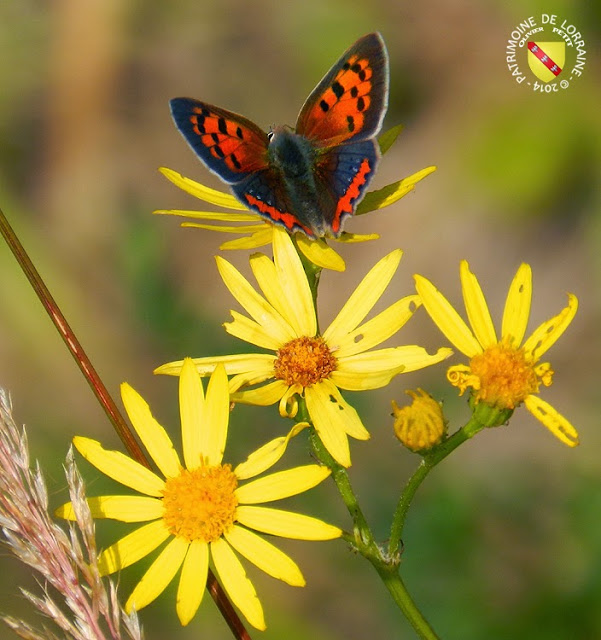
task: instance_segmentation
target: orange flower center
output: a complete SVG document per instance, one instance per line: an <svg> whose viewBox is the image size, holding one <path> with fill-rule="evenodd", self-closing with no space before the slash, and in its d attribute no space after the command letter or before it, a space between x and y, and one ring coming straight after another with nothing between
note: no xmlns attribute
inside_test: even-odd
<svg viewBox="0 0 601 640"><path fill-rule="evenodd" d="M471 359L469 368L451 367L447 375L452 384L460 388L462 393L469 386L473 387L476 400L501 409L513 409L520 404L530 395L538 392L541 383L548 387L551 383L553 372L548 364L535 366L526 356L523 348L516 348L503 341L488 348L482 353L475 356Z"/></svg>
<svg viewBox="0 0 601 640"><path fill-rule="evenodd" d="M211 542L216 540L234 524L238 501L234 493L238 483L230 464L214 466L203 466L190 471L182 468L179 476L167 479L163 490L164 522L171 533L188 541L199 540Z"/></svg>
<svg viewBox="0 0 601 640"><path fill-rule="evenodd" d="M299 384L304 388L312 385L328 377L336 368L337 362L323 338L319 337L303 337L292 340L279 349L277 358L274 367L275 377L284 381L290 386Z"/></svg>

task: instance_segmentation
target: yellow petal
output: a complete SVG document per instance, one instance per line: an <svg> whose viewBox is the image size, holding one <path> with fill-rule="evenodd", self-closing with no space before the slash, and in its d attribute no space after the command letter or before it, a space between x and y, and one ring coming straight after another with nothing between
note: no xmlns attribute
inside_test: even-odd
<svg viewBox="0 0 601 640"><path fill-rule="evenodd" d="M398 301L369 321L361 325L341 338L336 345L332 344L328 345L335 353L336 358L340 359L366 351L386 340L397 332L412 316L422 303L418 295L410 295Z"/></svg>
<svg viewBox="0 0 601 640"><path fill-rule="evenodd" d="M451 349L441 348L431 356L423 347L410 345L400 347L372 351L352 356L339 360L337 370L331 374L331 381L342 389L357 390L374 389L388 384L393 377L399 374L417 370L437 363L449 357L452 353Z"/></svg>
<svg viewBox="0 0 601 640"><path fill-rule="evenodd" d="M272 243L273 225L265 223L264 228L247 237L243 237L228 241L225 242L220 245L220 250L254 249L261 247Z"/></svg>
<svg viewBox="0 0 601 640"><path fill-rule="evenodd" d="M274 376L273 360L268 363L262 363L255 371L237 375L232 377L229 382L230 395L232 395L243 388L262 383Z"/></svg>
<svg viewBox="0 0 601 640"><path fill-rule="evenodd" d="M319 385L315 385L309 393L310 395L316 392L324 391L328 396L329 405L325 405L332 411L343 413L345 419L343 425L344 429L348 435L356 439L363 440L369 439L370 435L364 426L356 410L349 404L345 400L332 380L323 380Z"/></svg>
<svg viewBox="0 0 601 640"><path fill-rule="evenodd" d="M251 625L260 630L266 629L262 607L252 583L248 578L242 565L227 542L221 538L211 543L210 548L215 567L224 588L232 602L238 607Z"/></svg>
<svg viewBox="0 0 601 640"><path fill-rule="evenodd" d="M129 613L134 609L138 611L152 602L164 591L175 576L183 562L188 548L189 543L181 538L174 537L151 565L135 588L125 604L125 610Z"/></svg>
<svg viewBox="0 0 601 640"><path fill-rule="evenodd" d="M200 223L186 222L181 223L181 227L186 228L196 228L233 234L250 233L262 230L265 225L261 223L257 224L235 226L217 225L212 225Z"/></svg>
<svg viewBox="0 0 601 640"><path fill-rule="evenodd" d="M330 470L320 465L306 465L274 473L240 486L236 489L235 494L240 504L254 504L278 500L304 492L314 487L331 474Z"/></svg>
<svg viewBox="0 0 601 640"><path fill-rule="evenodd" d="M283 380L277 380L276 381L258 388L239 392L231 395L231 400L237 403L257 405L262 406L269 406L279 401L287 390L288 386Z"/></svg>
<svg viewBox="0 0 601 640"><path fill-rule="evenodd" d="M261 219L255 214L250 212L237 214L238 213L226 212L209 212L193 210L157 210L153 211L153 214L162 215L172 215L194 219L217 220L231 223L232 222L256 222Z"/></svg>
<svg viewBox="0 0 601 640"><path fill-rule="evenodd" d="M397 249L380 260L368 273L354 291L337 316L330 325L323 335L324 340L330 345L336 345L350 332L356 328L371 310L389 284L398 267L402 254L401 250Z"/></svg>
<svg viewBox="0 0 601 640"><path fill-rule="evenodd" d="M270 576L283 581L293 586L305 586L305 580L299 568L290 557L273 545L254 533L244 528L234 525L229 531L224 534L225 538L235 550Z"/></svg>
<svg viewBox="0 0 601 640"><path fill-rule="evenodd" d="M202 457L209 465L213 466L221 464L225 448L228 430L230 407L228 380L223 365L218 365L211 377L207 388L205 412L201 448Z"/></svg>
<svg viewBox="0 0 601 640"><path fill-rule="evenodd" d="M578 299L572 294L568 294L568 306L563 309L559 314L540 325L526 341L523 346L525 353L531 357L533 362L537 362L542 356L557 340L565 331L573 319L577 311L578 305Z"/></svg>
<svg viewBox="0 0 601 640"><path fill-rule="evenodd" d="M176 610L181 624L185 626L191 621L199 607L204 595L208 572L209 548L207 543L197 540L190 543L183 565L177 593Z"/></svg>
<svg viewBox="0 0 601 640"><path fill-rule="evenodd" d="M142 493L152 496L161 497L164 486L164 480L144 466L118 451L105 450L99 442L85 437L77 436L73 438L73 444L83 457L103 473L120 483Z"/></svg>
<svg viewBox="0 0 601 640"><path fill-rule="evenodd" d="M302 233L298 233L295 237L296 244L305 257L314 264L320 267L340 272L344 271L346 267L343 258L322 239L311 240Z"/></svg>
<svg viewBox="0 0 601 640"><path fill-rule="evenodd" d="M367 193L356 209L355 215L361 215L368 212L386 207L392 204L413 190L416 184L436 170L435 165L421 170L406 178L386 186L378 190Z"/></svg>
<svg viewBox="0 0 601 640"><path fill-rule="evenodd" d="M256 253L251 256L249 261L251 269L260 288L268 302L286 319L289 309L285 300L286 296L281 283L278 277L278 271L273 261L267 255L260 253Z"/></svg>
<svg viewBox="0 0 601 640"><path fill-rule="evenodd" d="M345 243L349 244L358 243L375 240L379 239L379 234L355 234L346 232L342 232L342 233L339 237L334 239L337 242Z"/></svg>
<svg viewBox="0 0 601 640"><path fill-rule="evenodd" d="M197 370L201 376L205 376L210 375L218 364L223 364L228 375L236 375L255 371L258 369L264 370L266 366L267 369L273 371L274 355L264 354L239 354L233 355L220 356L205 358L198 358L192 359L195 365ZM183 365L183 360L179 360L162 365L154 370L154 374L172 375L179 376Z"/></svg>
<svg viewBox="0 0 601 640"><path fill-rule="evenodd" d="M335 386L327 380L322 380L321 382L305 389L305 399L308 411L316 431L325 447L335 460L340 464L346 467L351 465L350 453L347 435L347 429L361 430L362 424L354 408L344 402ZM370 437L367 431L363 427L364 438Z"/></svg>
<svg viewBox="0 0 601 640"><path fill-rule="evenodd" d="M238 506L237 511L237 519L239 523L261 532L282 537L305 540L327 540L339 537L342 533L339 528L312 517L300 514L267 507L247 506Z"/></svg>
<svg viewBox="0 0 601 640"><path fill-rule="evenodd" d="M509 341L509 344L516 348L520 345L524 337L529 318L530 312L532 293L532 274L530 266L526 264L522 264L519 268L510 286L505 305L502 323L502 339Z"/></svg>
<svg viewBox="0 0 601 640"><path fill-rule="evenodd" d="M439 329L457 349L470 358L483 351L480 345L466 324L449 302L434 286L428 279L416 274L414 277L417 291L427 312Z"/></svg>
<svg viewBox="0 0 601 640"><path fill-rule="evenodd" d="M464 303L470 324L476 338L484 350L498 342L490 313L484 295L476 277L469 269L469 264L463 259L460 264L460 273Z"/></svg>
<svg viewBox="0 0 601 640"><path fill-rule="evenodd" d="M577 446L579 442L578 434L576 430L568 420L560 414L548 403L537 396L531 395L525 399L524 403L526 407L532 414L536 418L554 435L562 442L571 447Z"/></svg>
<svg viewBox="0 0 601 640"><path fill-rule="evenodd" d="M164 511L164 507L162 501L155 498L140 496L111 495L88 498L87 502L93 519L107 518L127 522L142 522L162 518ZM72 503L68 502L55 510L55 515L69 520L76 520Z"/></svg>
<svg viewBox="0 0 601 640"><path fill-rule="evenodd" d="M202 430L206 423L204 415L205 411L205 399L201 380L193 362L190 358L185 358L181 374L179 388L179 401L183 451L186 468L190 470L197 468L202 463Z"/></svg>
<svg viewBox="0 0 601 640"><path fill-rule="evenodd" d="M285 294L282 303L286 305L287 311L285 318L295 331L295 337L308 336L312 337L316 334L317 328L316 315L311 290L298 253L287 231L280 227L274 227L273 243L274 261L278 275L278 279Z"/></svg>
<svg viewBox="0 0 601 640"><path fill-rule="evenodd" d="M273 439L249 455L247 459L241 463L234 469L234 473L238 479L247 479L258 475L273 466L283 455L291 438L298 434L301 430L310 426L306 421L301 423L296 423L287 436Z"/></svg>
<svg viewBox="0 0 601 640"><path fill-rule="evenodd" d="M122 400L128 415L137 434L153 460L165 477L172 477L178 474L181 467L179 457L166 431L156 420L153 416L149 406L143 398L127 383L122 383L121 388Z"/></svg>
<svg viewBox="0 0 601 640"><path fill-rule="evenodd" d="M197 198L214 205L237 210L249 210L245 206L240 203L234 196L206 187L188 178L173 170L163 167L158 170L176 186Z"/></svg>
<svg viewBox="0 0 601 640"><path fill-rule="evenodd" d="M262 325L280 344L284 344L295 337L294 328L281 316L279 312L270 305L250 284L235 267L218 255L216 260L221 277L232 294L256 322Z"/></svg>
<svg viewBox="0 0 601 640"><path fill-rule="evenodd" d="M171 535L161 519L150 523L139 528L122 538L102 552L98 559L98 567L101 575L106 575L125 568L133 564L153 551Z"/></svg>

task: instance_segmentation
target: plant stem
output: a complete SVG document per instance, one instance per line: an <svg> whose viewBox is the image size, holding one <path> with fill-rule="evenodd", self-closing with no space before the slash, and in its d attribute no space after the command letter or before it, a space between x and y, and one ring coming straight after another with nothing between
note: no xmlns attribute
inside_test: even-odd
<svg viewBox="0 0 601 640"><path fill-rule="evenodd" d="M311 444L316 455L320 461L332 470L332 477L336 485L344 503L350 513L354 526L354 537L358 540L360 545L373 544L373 536L366 519L360 507L356 496L352 488L348 474L345 468L336 462L324 446L313 427L310 436Z"/></svg>
<svg viewBox="0 0 601 640"><path fill-rule="evenodd" d="M131 456L140 463L149 466L148 461L115 403L67 321L52 296L5 216L0 209L0 231L32 287L45 309L92 390Z"/></svg>
<svg viewBox="0 0 601 640"><path fill-rule="evenodd" d="M373 564L392 597L405 616L419 636L421 638L425 640L437 640L439 637L434 631L422 614L408 592L403 582L397 568L393 571L387 570L384 567Z"/></svg>
<svg viewBox="0 0 601 640"><path fill-rule="evenodd" d="M472 416L468 423L439 445L428 454L424 456L417 469L409 479L400 497L393 519L389 541L388 551L391 556L397 555L401 542L403 530L407 513L416 492L419 487L433 468L459 446L484 427L481 423Z"/></svg>

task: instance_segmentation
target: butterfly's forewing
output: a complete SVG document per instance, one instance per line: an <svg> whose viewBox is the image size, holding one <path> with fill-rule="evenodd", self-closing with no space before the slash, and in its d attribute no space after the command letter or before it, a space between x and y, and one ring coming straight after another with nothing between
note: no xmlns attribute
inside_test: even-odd
<svg viewBox="0 0 601 640"><path fill-rule="evenodd" d="M372 33L361 38L345 53L323 78L307 99L298 117L296 131L310 140L319 148L330 147L352 141L364 140L373 136L379 131L387 108L388 92L388 60L384 43L379 33Z"/></svg>
<svg viewBox="0 0 601 640"><path fill-rule="evenodd" d="M190 146L211 171L228 183L233 184L244 180L248 175L268 167L267 153L268 139L267 134L247 118L221 108L189 98L176 98L170 101L171 113L176 126Z"/></svg>

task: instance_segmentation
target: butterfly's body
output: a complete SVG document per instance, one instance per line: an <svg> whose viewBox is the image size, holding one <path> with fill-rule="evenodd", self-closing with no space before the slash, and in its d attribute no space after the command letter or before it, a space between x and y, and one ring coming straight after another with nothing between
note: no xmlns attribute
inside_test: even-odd
<svg viewBox="0 0 601 640"><path fill-rule="evenodd" d="M248 119L215 106L188 98L178 98L171 101L172 114L177 126L193 149L210 169L231 185L232 190L242 203L271 221L283 225L290 231L301 231L310 237L339 236L343 219L352 213L363 195L377 164L379 152L375 137L380 128L387 104L388 86L387 58L383 42L378 34L371 34L361 39L346 52L316 87L303 106L294 131L287 127L279 127L268 135Z"/></svg>

